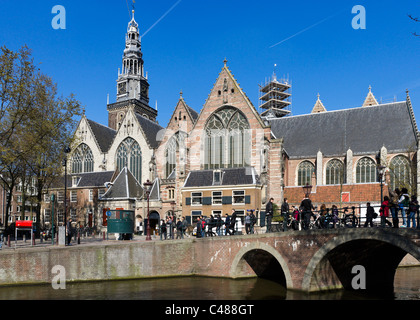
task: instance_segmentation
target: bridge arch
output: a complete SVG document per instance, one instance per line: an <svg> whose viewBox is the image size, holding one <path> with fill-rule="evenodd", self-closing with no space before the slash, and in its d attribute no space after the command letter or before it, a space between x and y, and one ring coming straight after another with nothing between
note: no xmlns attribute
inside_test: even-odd
<svg viewBox="0 0 420 320"><path fill-rule="evenodd" d="M366 271L366 289L372 291L379 291L383 293L389 293L393 292L393 284L396 269L403 258L408 253L420 261L420 248L410 239L409 234L391 231L385 231L388 229L369 229L364 230L356 229L347 230L326 243L317 251L310 261L305 271L302 282L302 290L308 292L331 288L344 287L345 289L352 290L352 279L357 275L352 272L352 268L356 265L360 265L364 267ZM328 279L322 276L320 269L328 270Z"/></svg>
<svg viewBox="0 0 420 320"><path fill-rule="evenodd" d="M293 283L290 271L285 260L277 250L269 245L261 242L254 242L256 243L251 243L240 249L233 260L230 271L230 277L235 278L243 277L242 270L245 268L251 268L255 273L259 277L271 279L276 281L288 288L293 288Z"/></svg>

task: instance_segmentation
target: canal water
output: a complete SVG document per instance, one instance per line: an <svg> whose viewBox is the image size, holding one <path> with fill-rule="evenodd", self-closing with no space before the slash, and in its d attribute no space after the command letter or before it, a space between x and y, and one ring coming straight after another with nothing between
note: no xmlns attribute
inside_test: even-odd
<svg viewBox="0 0 420 320"><path fill-rule="evenodd" d="M385 297L377 296L369 296L343 291L338 291L331 293L325 293L307 294L289 291L277 283L259 278L239 280L199 277L185 277L157 279L100 282L88 283L67 283L64 290L54 290L51 285L8 287L0 288L0 300L175 300L271 300L275 299L288 300L364 300L369 299L420 300L420 267L410 267L408 268L399 268L396 273L394 284L394 295Z"/></svg>

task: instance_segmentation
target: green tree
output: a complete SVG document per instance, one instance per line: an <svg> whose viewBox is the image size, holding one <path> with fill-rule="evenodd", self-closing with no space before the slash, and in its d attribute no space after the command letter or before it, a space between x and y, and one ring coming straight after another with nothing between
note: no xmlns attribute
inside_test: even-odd
<svg viewBox="0 0 420 320"><path fill-rule="evenodd" d="M37 224L39 231L40 215L40 206L42 199L42 194L52 181L62 174L62 162L64 154L64 147L68 146L71 142L73 132L77 123L75 118L81 114L80 104L73 95L65 98L58 95L56 85L52 79L35 68L30 50L25 46L18 52L13 52L5 47L1 47L0 66L0 162L0 178L8 193L5 222L6 228L14 188L20 180L23 186L23 208L25 208L25 185L32 184L35 179L37 193L36 200L37 204L36 208Z"/></svg>

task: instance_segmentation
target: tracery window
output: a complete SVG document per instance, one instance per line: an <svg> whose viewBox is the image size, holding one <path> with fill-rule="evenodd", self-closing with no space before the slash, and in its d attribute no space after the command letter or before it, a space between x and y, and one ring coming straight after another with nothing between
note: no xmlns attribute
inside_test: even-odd
<svg viewBox="0 0 420 320"><path fill-rule="evenodd" d="M250 141L249 124L246 118L237 108L227 107L218 111L210 117L205 128L204 147L205 152L204 167L206 169L231 168L249 166L250 162Z"/></svg>
<svg viewBox="0 0 420 320"><path fill-rule="evenodd" d="M94 161L92 152L90 148L85 144L80 144L74 152L72 156L72 173L80 173L93 172L94 170Z"/></svg>
<svg viewBox="0 0 420 320"><path fill-rule="evenodd" d="M356 170L356 183L368 183L377 182L377 169L375 161L370 158L366 157L360 159L357 163Z"/></svg>
<svg viewBox="0 0 420 320"><path fill-rule="evenodd" d="M315 171L315 166L309 161L304 161L299 164L298 169L298 186L305 186L308 184L310 185L312 180L312 176Z"/></svg>
<svg viewBox="0 0 420 320"><path fill-rule="evenodd" d="M166 145L165 153L166 161L165 174L167 179L175 169L176 165L176 152L179 151L181 159L185 159L185 154L186 148L185 150L186 133L182 132L177 132L169 139Z"/></svg>
<svg viewBox="0 0 420 320"><path fill-rule="evenodd" d="M404 156L400 155L395 157L391 160L389 168L390 170L390 177L391 187L393 191L397 188L401 189L405 187L405 188L410 189L411 174L410 165L410 161Z"/></svg>
<svg viewBox="0 0 420 320"><path fill-rule="evenodd" d="M326 184L329 185L340 184L345 183L345 175L344 164L340 161L336 159L333 159L328 162L326 166Z"/></svg>
<svg viewBox="0 0 420 320"><path fill-rule="evenodd" d="M142 160L142 156L141 149L138 143L132 138L128 137L120 144L117 150L116 157L117 168L121 171L125 167L127 167L140 184L141 182L141 177L142 169L141 171Z"/></svg>

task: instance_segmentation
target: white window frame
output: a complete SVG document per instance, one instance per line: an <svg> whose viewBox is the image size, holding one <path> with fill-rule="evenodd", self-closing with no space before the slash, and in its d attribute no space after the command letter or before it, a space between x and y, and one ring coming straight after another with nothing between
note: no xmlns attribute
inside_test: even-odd
<svg viewBox="0 0 420 320"><path fill-rule="evenodd" d="M191 192L191 206L202 206L203 194L202 192ZM200 203L194 203L194 200L195 198L200 199ZM197 195L200 194L200 196ZM195 193L195 197L194 195Z"/></svg>
<svg viewBox="0 0 420 320"><path fill-rule="evenodd" d="M223 203L222 199L223 197L223 191L212 191L212 205L222 205ZM220 193L220 195L215 196L215 193Z"/></svg>
<svg viewBox="0 0 420 320"><path fill-rule="evenodd" d="M232 190L232 205L245 205L245 199L246 193L245 195L245 190ZM243 201L241 202L235 202L235 197L243 197ZM235 195L235 192L243 192L243 195Z"/></svg>
<svg viewBox="0 0 420 320"><path fill-rule="evenodd" d="M77 202L77 190L71 190L70 193L70 202L74 202L73 203Z"/></svg>

